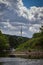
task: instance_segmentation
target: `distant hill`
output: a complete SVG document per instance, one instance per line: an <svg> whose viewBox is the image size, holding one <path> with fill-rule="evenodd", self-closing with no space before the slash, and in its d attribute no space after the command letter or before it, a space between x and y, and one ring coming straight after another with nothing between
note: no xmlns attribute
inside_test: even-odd
<svg viewBox="0 0 43 65"><path fill-rule="evenodd" d="M43 50L43 25L40 29L40 32L38 33L34 33L32 38L28 38L19 36L15 36L3 34L0 32L0 48L3 48L5 47L5 50L7 45L8 47L9 48L13 48L20 51L24 51L29 50L27 51L32 50ZM8 45L9 45L10 46L8 46ZM3 47L1 47L1 46L2 46Z"/></svg>
<svg viewBox="0 0 43 65"><path fill-rule="evenodd" d="M21 51L27 51L32 50L30 51L35 50L43 50L43 36L39 36L35 38L34 37L23 43L19 46L18 47L16 50Z"/></svg>
<svg viewBox="0 0 43 65"><path fill-rule="evenodd" d="M38 33L33 34L33 37L25 42L23 43L19 46L18 47L16 50L19 51L26 51L39 50L43 50L43 25L40 29L40 32Z"/></svg>
<svg viewBox="0 0 43 65"><path fill-rule="evenodd" d="M0 57L3 57L8 56L9 50L13 48L15 49L21 44L27 41L29 38L17 36L8 35L6 34L2 34L1 30L0 33Z"/></svg>
<svg viewBox="0 0 43 65"><path fill-rule="evenodd" d="M29 40L29 38L25 37L17 36L9 35L5 35L4 33L4 36L6 36L9 42L10 46L10 47L15 49L16 48L21 44Z"/></svg>

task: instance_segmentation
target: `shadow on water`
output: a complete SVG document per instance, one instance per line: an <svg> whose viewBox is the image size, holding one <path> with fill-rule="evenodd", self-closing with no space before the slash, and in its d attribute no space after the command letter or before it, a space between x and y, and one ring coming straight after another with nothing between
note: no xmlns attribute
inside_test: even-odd
<svg viewBox="0 0 43 65"><path fill-rule="evenodd" d="M0 65L3 65L2 61L1 63L0 61Z"/></svg>

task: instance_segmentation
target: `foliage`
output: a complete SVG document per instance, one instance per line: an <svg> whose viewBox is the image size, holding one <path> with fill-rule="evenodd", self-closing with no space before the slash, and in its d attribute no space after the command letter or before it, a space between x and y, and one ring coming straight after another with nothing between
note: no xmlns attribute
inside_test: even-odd
<svg viewBox="0 0 43 65"><path fill-rule="evenodd" d="M1 33L1 30L0 33L0 52L4 50L6 50L10 48L8 47L13 48L17 50L23 51L27 51L38 50L43 50L43 25L40 29L40 32L38 33L34 33L32 38L28 39L30 38L16 36L9 35L5 35ZM9 45L10 45L10 46L9 47Z"/></svg>
<svg viewBox="0 0 43 65"><path fill-rule="evenodd" d="M40 29L41 33L43 33L43 27L42 25Z"/></svg>
<svg viewBox="0 0 43 65"><path fill-rule="evenodd" d="M9 44L7 39L1 32L0 30L0 56L2 56L2 54L5 55L3 53L5 52L3 51L9 49Z"/></svg>
<svg viewBox="0 0 43 65"><path fill-rule="evenodd" d="M17 36L8 35L4 35L7 36L9 43L10 47L15 49L21 44L27 41L29 38Z"/></svg>
<svg viewBox="0 0 43 65"><path fill-rule="evenodd" d="M1 50L6 49L8 48L9 44L8 44L6 39L2 36L0 36L0 48Z"/></svg>
<svg viewBox="0 0 43 65"><path fill-rule="evenodd" d="M37 33L34 33L32 38L25 42L19 46L17 47L19 48L15 49L21 51L26 50L24 51L28 50L26 51L32 50L30 51L35 50L43 50L43 25L40 29L41 32Z"/></svg>

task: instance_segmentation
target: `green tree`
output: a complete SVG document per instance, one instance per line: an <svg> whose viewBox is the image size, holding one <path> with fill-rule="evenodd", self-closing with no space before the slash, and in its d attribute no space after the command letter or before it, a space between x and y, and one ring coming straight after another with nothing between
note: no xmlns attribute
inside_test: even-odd
<svg viewBox="0 0 43 65"><path fill-rule="evenodd" d="M3 51L9 49L9 44L7 39L1 32L0 30L0 57L2 54L5 55L3 53L5 52Z"/></svg>
<svg viewBox="0 0 43 65"><path fill-rule="evenodd" d="M7 40L2 36L0 36L0 50L8 49L9 45Z"/></svg>
<svg viewBox="0 0 43 65"><path fill-rule="evenodd" d="M1 37L2 33L0 30L0 35Z"/></svg>

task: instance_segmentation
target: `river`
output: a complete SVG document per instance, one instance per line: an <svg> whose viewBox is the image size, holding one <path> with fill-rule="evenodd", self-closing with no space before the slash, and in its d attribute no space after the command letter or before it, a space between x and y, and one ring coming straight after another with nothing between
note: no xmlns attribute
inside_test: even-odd
<svg viewBox="0 0 43 65"><path fill-rule="evenodd" d="M17 58L0 58L0 65L43 65L43 59L29 59Z"/></svg>

